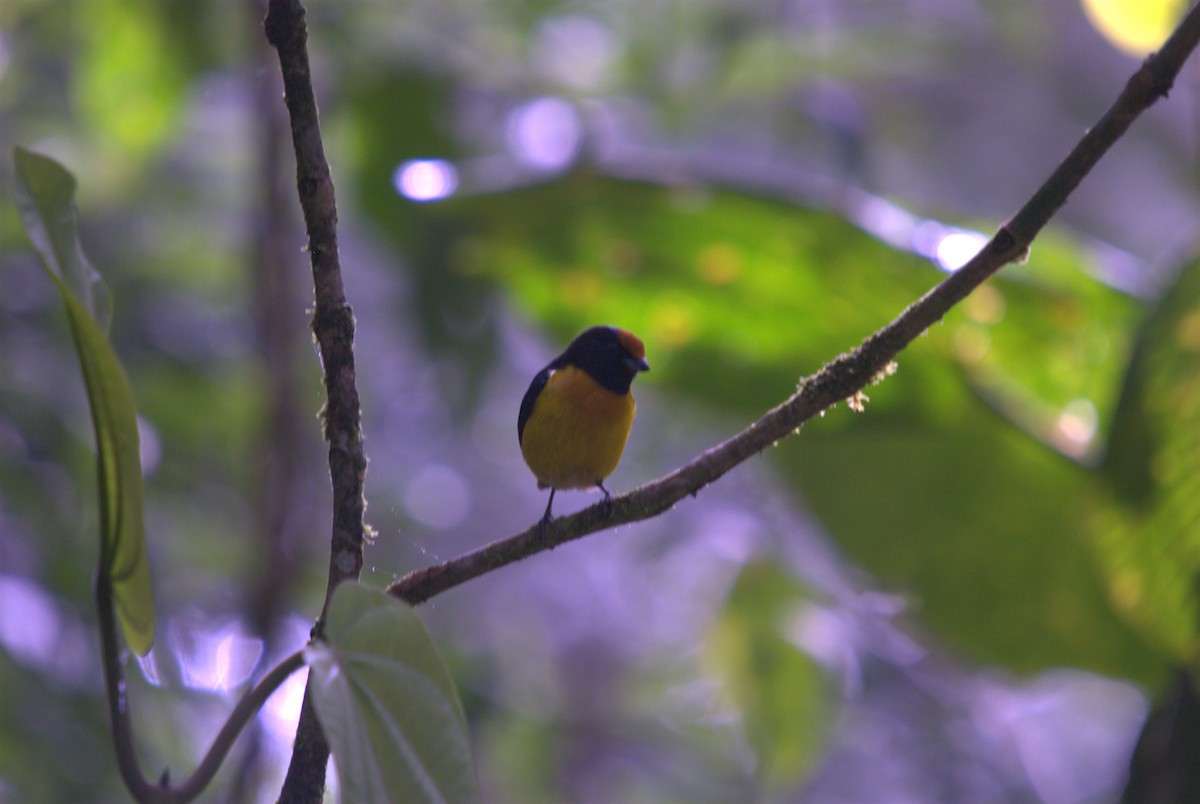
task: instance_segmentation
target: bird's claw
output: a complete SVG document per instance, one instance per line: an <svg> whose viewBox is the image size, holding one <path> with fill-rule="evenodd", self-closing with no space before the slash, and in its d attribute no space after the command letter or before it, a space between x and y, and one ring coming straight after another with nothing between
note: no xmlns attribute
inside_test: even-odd
<svg viewBox="0 0 1200 804"><path fill-rule="evenodd" d="M603 499L598 503L601 515L606 518L610 516L613 510L614 505L612 497L608 490L602 486L599 486L605 495Z"/></svg>

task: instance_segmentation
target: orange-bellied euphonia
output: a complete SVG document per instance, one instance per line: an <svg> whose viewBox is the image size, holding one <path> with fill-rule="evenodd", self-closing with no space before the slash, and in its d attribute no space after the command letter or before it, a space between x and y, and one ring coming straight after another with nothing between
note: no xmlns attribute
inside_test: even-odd
<svg viewBox="0 0 1200 804"><path fill-rule="evenodd" d="M518 421L518 437L524 459L536 478L539 487L552 489L541 524L548 523L556 490L597 487L610 499L603 481L617 466L629 434L637 405L629 389L636 373L649 370L642 341L630 332L610 326L593 326L576 337L565 351L535 375L522 401Z"/></svg>

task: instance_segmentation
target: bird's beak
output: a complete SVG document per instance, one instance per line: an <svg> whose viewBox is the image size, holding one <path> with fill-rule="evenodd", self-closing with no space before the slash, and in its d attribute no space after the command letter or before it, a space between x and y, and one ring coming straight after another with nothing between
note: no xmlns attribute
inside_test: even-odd
<svg viewBox="0 0 1200 804"><path fill-rule="evenodd" d="M626 357L624 362L629 369L635 372L640 372L649 371L650 367L647 361L643 358Z"/></svg>

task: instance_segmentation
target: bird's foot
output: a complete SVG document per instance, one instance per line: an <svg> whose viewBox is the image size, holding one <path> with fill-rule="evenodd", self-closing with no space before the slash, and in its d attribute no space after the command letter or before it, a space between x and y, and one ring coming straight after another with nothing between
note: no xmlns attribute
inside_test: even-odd
<svg viewBox="0 0 1200 804"><path fill-rule="evenodd" d="M613 502L611 493L604 487L602 483L597 484L604 495L604 499L600 501L599 505L602 516L606 518L611 515L613 508Z"/></svg>
<svg viewBox="0 0 1200 804"><path fill-rule="evenodd" d="M555 495L556 489L552 487L547 505L543 515L537 526L538 535L539 541L545 543L546 539L547 529L552 518L551 514L553 501Z"/></svg>

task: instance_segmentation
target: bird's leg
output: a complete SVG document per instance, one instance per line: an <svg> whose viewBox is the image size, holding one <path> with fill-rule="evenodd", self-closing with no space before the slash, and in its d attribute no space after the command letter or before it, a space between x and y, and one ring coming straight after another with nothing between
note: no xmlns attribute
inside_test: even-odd
<svg viewBox="0 0 1200 804"><path fill-rule="evenodd" d="M604 494L604 499L600 502L602 513L605 517L610 515L612 508L612 498L610 493L604 485L602 481L597 481L596 485Z"/></svg>
<svg viewBox="0 0 1200 804"><path fill-rule="evenodd" d="M551 489L549 499L543 516L538 525L539 537L544 538L547 526L551 520L551 509L556 490L553 486Z"/></svg>

